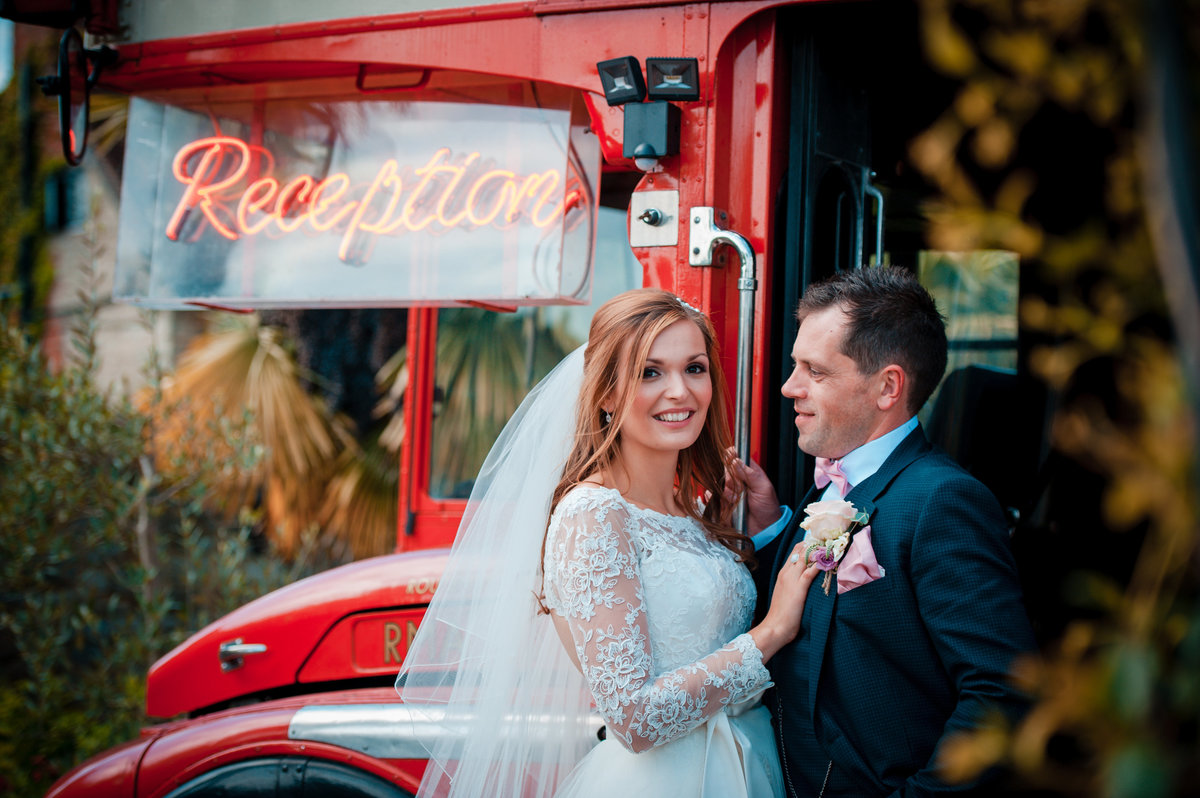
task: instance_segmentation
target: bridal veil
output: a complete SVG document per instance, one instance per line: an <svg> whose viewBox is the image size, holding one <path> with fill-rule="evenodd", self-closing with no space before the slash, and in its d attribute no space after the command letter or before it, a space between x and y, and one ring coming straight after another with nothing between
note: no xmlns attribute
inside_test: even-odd
<svg viewBox="0 0 1200 798"><path fill-rule="evenodd" d="M563 778L597 741L595 724L589 724L590 694L585 681L557 635L549 615L537 613L541 581L541 551L548 518L550 500L573 442L579 391L582 384L584 346L569 355L529 393L497 439L476 480L445 571L396 681L398 692L412 710L414 732L427 742L431 758L419 796L520 796L549 798Z"/></svg>

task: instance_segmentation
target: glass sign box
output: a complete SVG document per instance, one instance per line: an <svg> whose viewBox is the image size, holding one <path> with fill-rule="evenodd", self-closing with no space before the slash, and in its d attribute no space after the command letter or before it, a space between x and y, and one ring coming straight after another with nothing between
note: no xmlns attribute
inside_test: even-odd
<svg viewBox="0 0 1200 798"><path fill-rule="evenodd" d="M160 309L444 305L514 306L586 303L590 298L600 152L577 93L524 83L452 91L425 90L395 99L360 98L132 99L130 111L119 224L115 299Z"/></svg>

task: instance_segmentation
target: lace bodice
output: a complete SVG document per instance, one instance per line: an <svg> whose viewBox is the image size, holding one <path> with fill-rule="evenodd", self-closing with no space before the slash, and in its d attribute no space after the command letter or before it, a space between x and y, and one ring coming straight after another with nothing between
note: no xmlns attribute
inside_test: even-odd
<svg viewBox="0 0 1200 798"><path fill-rule="evenodd" d="M569 625L577 659L610 735L634 751L642 751L681 737L727 706L753 697L769 684L761 654L748 633L755 601L755 586L746 568L728 549L709 538L704 527L693 519L670 516L630 505L616 490L585 484L576 487L560 500L548 527L544 562L546 604Z"/></svg>

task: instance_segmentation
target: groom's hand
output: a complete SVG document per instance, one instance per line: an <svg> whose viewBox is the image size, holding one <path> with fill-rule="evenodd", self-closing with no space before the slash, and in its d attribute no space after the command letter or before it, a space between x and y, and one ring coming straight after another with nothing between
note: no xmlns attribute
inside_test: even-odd
<svg viewBox="0 0 1200 798"><path fill-rule="evenodd" d="M738 458L736 450L731 446L729 453L732 459L726 478L725 500L732 502L736 497L736 484L744 485L747 507L748 535L755 535L778 520L781 514L777 495L772 483L760 466L752 460L745 462Z"/></svg>

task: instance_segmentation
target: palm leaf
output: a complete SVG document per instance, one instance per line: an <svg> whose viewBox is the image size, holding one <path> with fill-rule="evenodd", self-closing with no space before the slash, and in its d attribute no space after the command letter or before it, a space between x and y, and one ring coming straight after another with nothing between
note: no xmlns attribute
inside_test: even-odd
<svg viewBox="0 0 1200 798"><path fill-rule="evenodd" d="M377 434L361 446L355 445L346 448L339 457L336 470L327 486L321 516L327 533L345 543L355 558L368 557L386 553L395 549L397 531L399 475L395 455L381 443Z"/></svg>
<svg viewBox="0 0 1200 798"><path fill-rule="evenodd" d="M540 325L537 309L517 314L500 314L468 309L443 311L439 317L436 381L442 392L442 400L434 421L430 492L442 497L464 497L495 438L534 383L543 376L572 348L564 330Z"/></svg>
<svg viewBox="0 0 1200 798"><path fill-rule="evenodd" d="M299 368L285 345L282 330L261 324L257 316L223 318L207 333L197 338L182 356L174 377L164 383L165 406L173 409L158 430L160 464L184 464L189 450L200 440L220 451L223 443L203 434L204 427L218 421L230 422L247 412L252 436L262 447L262 456L257 468L222 485L215 501L237 508L259 493L263 498L267 528L285 555L293 551L304 531L318 522L326 486L338 456L350 440L343 421L333 418L321 402L306 391Z"/></svg>

